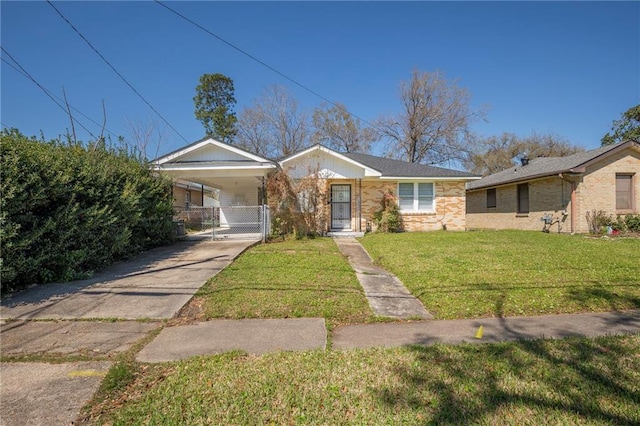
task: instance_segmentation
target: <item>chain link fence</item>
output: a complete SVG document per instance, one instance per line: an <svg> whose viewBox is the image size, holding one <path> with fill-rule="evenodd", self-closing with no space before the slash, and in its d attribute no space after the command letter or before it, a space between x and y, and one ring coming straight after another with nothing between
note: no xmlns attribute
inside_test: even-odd
<svg viewBox="0 0 640 426"><path fill-rule="evenodd" d="M271 233L271 222L269 206L231 206L213 207L191 206L188 210L183 210L177 213L176 220L184 223L185 231L190 234L209 235L214 239L265 239Z"/></svg>

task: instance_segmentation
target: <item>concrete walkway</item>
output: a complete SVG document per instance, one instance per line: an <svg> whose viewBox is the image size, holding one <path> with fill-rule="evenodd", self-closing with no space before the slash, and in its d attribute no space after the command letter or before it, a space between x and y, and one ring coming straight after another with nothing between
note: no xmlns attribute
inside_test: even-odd
<svg viewBox="0 0 640 426"><path fill-rule="evenodd" d="M346 256L364 290L365 295L375 315L399 319L431 319L432 315L428 313L420 301L412 295L399 279L389 272L375 265L373 261L362 245L355 238L349 237L333 238L342 254Z"/></svg>
<svg viewBox="0 0 640 426"><path fill-rule="evenodd" d="M217 320L199 323L191 325L166 328L148 345L139 352L137 360L141 362L160 362L180 360L194 356L216 354L236 350L242 350L250 354L259 355L269 352L284 351L296 351L320 349L326 349L327 333L324 318L293 318L291 319L256 319L234 320Z"/></svg>

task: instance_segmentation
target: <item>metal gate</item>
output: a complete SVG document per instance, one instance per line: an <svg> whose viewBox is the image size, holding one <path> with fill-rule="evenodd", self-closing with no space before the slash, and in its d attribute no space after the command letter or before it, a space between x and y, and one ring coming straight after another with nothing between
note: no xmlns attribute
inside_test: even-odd
<svg viewBox="0 0 640 426"><path fill-rule="evenodd" d="M351 185L346 184L335 184L331 186L331 230L346 230L351 229Z"/></svg>
<svg viewBox="0 0 640 426"><path fill-rule="evenodd" d="M269 207L265 205L263 206L232 206L210 207L192 207L192 214L197 215L197 222L199 226L199 230L198 235L205 236L215 239L257 239L266 240L271 231L271 224Z"/></svg>

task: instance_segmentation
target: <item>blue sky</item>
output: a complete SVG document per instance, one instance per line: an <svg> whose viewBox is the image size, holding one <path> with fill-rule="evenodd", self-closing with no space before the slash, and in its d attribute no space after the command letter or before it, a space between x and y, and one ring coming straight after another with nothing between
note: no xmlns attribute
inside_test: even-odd
<svg viewBox="0 0 640 426"><path fill-rule="evenodd" d="M640 2L166 2L171 7L240 48L330 100L343 103L353 113L367 120L399 113L398 82L409 78L412 70L439 71L471 93L474 107L488 106L487 122L476 122L473 130L485 136L511 132L524 136L535 132L556 134L588 149L594 148L622 112L640 102ZM166 128L161 146L150 155L166 153L201 138L205 132L194 116L193 98L200 74L220 72L234 79L238 111L247 106L270 84L286 85L305 109L316 107L323 101L152 2L55 2L56 6L186 140ZM40 84L61 98L63 86L71 105L101 124L103 99L106 106L108 132L130 138L129 121L148 121L155 115L45 2L1 2L1 44ZM38 87L4 62L1 63L1 126L15 127L28 135L60 136L70 127L68 117ZM99 134L100 127L75 112L75 116L94 134ZM91 139L84 130L76 128L79 140ZM12 61L2 52L3 60Z"/></svg>

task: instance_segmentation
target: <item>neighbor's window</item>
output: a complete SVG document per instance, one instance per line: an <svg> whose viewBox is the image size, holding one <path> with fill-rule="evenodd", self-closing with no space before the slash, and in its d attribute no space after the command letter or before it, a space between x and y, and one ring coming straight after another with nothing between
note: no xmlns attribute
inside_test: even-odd
<svg viewBox="0 0 640 426"><path fill-rule="evenodd" d="M517 213L522 214L529 213L529 187L528 183L524 183L526 184L521 184L517 185Z"/></svg>
<svg viewBox="0 0 640 426"><path fill-rule="evenodd" d="M632 186L633 179L633 175L629 174L616 174L616 210L633 210L633 184Z"/></svg>
<svg viewBox="0 0 640 426"><path fill-rule="evenodd" d="M492 189L488 189L487 192L487 196L486 200L487 208L495 208L497 204L496 195L496 189L494 188Z"/></svg>
<svg viewBox="0 0 640 426"><path fill-rule="evenodd" d="M415 183L399 183L398 187L399 203L400 210L407 211L434 211L434 183Z"/></svg>

